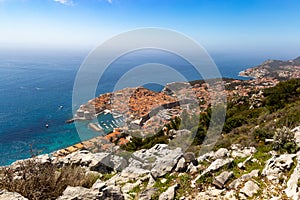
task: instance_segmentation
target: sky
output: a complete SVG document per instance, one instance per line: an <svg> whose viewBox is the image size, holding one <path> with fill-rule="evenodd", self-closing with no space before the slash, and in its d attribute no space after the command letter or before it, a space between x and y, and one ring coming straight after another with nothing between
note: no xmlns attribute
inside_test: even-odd
<svg viewBox="0 0 300 200"><path fill-rule="evenodd" d="M0 0L0 48L54 48L91 49L115 35L134 29L146 27L156 27L165 28L177 31L191 37L209 51L214 52L245 52L259 54L269 52L275 54L293 56L300 55L300 0L295 0Z"/></svg>

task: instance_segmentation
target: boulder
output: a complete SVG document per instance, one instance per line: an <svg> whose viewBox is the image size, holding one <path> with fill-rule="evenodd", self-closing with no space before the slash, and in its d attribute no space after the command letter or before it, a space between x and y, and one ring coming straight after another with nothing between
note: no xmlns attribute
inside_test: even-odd
<svg viewBox="0 0 300 200"><path fill-rule="evenodd" d="M170 187L164 192L159 196L159 200L172 200L174 199L176 190L179 186L179 184L176 184Z"/></svg>
<svg viewBox="0 0 300 200"><path fill-rule="evenodd" d="M214 160L224 158L229 156L230 155L230 151L228 149L224 148L221 148L219 149L215 152L212 151L204 154L198 157L197 160L198 162L202 162L209 159L213 159Z"/></svg>
<svg viewBox="0 0 300 200"><path fill-rule="evenodd" d="M156 161L153 164L153 168L151 169L151 173L155 179L159 177L163 176L174 169L182 155L182 152L180 148L177 148L177 149L170 151L169 154L162 157L158 157Z"/></svg>
<svg viewBox="0 0 300 200"><path fill-rule="evenodd" d="M84 150L80 151L77 151L70 154L64 157L60 158L54 161L54 163L61 167L61 166L70 165L77 165L79 166L88 168L93 171L97 171L101 173L109 173L114 170L118 171L123 169L127 166L127 162L124 158L108 153L104 152L96 153L92 153L88 151Z"/></svg>
<svg viewBox="0 0 300 200"><path fill-rule="evenodd" d="M229 154L230 153L228 149L224 148L222 148L218 149L215 153L214 152L213 159L218 159L227 157Z"/></svg>
<svg viewBox="0 0 300 200"><path fill-rule="evenodd" d="M300 178L300 152L298 152L297 155L296 160L297 158L297 165L294 170L290 177L290 179L288 180L286 189L284 190L286 194L289 198L291 198L295 200L298 200L300 196L299 186L298 185Z"/></svg>
<svg viewBox="0 0 300 200"><path fill-rule="evenodd" d="M185 163L182 159L178 166L178 161L182 158L183 154L182 150L179 148L174 149L170 149L167 144L158 144L151 148L147 150L145 149L134 152L128 162L130 164L121 172L120 176L126 179L133 179L137 180L141 177L147 177L151 172L152 177L155 179L159 177L163 176L167 173L173 171L177 165L177 170L183 170L180 168L184 168Z"/></svg>
<svg viewBox="0 0 300 200"><path fill-rule="evenodd" d="M215 171L226 165L228 165L232 163L233 161L233 159L231 158L228 158L224 159L218 159L211 163L209 167L207 169L203 171L201 175L204 175L209 172Z"/></svg>
<svg viewBox="0 0 300 200"><path fill-rule="evenodd" d="M285 154L278 156L274 156L268 160L262 172L262 175L267 177L268 180L278 180L282 172L289 170L294 163L293 158L297 155L295 154Z"/></svg>
<svg viewBox="0 0 300 200"><path fill-rule="evenodd" d="M236 179L230 183L228 188L231 189L237 189L243 182L248 180L252 178L253 177L258 177L259 175L259 170L252 170L250 173L242 175L240 178Z"/></svg>
<svg viewBox="0 0 300 200"><path fill-rule="evenodd" d="M213 184L214 186L215 184L216 188L220 189L224 188L224 186L229 179L233 176L233 172L223 171L225 172L223 172L214 179Z"/></svg>
<svg viewBox="0 0 300 200"><path fill-rule="evenodd" d="M109 155L108 153L100 153L94 154L88 151L84 150L82 151L77 151L70 154L64 157L60 157L55 160L54 163L60 166L76 164L77 165L79 165L83 167L90 167L90 165L95 165L101 160L105 157Z"/></svg>
<svg viewBox="0 0 300 200"><path fill-rule="evenodd" d="M259 188L259 186L255 183L252 181L250 180L246 182L244 186L240 191L240 192L244 194L248 197L251 197L258 192Z"/></svg>
<svg viewBox="0 0 300 200"><path fill-rule="evenodd" d="M231 153L231 156L234 158L243 158L248 157L252 155L257 151L255 147L249 147L241 148L237 148L236 146L231 148L233 148L233 149Z"/></svg>
<svg viewBox="0 0 300 200"><path fill-rule="evenodd" d="M0 199L3 200L29 200L18 193L14 192L9 192L5 190L0 190Z"/></svg>
<svg viewBox="0 0 300 200"><path fill-rule="evenodd" d="M64 194L56 199L59 200L68 200L72 199L89 200L96 199L97 193L98 193L97 191L93 191L82 187L74 187L68 186L63 193Z"/></svg>
<svg viewBox="0 0 300 200"><path fill-rule="evenodd" d="M215 153L212 151L207 153L206 153L198 157L197 160L199 162L207 161L208 159L214 157Z"/></svg>

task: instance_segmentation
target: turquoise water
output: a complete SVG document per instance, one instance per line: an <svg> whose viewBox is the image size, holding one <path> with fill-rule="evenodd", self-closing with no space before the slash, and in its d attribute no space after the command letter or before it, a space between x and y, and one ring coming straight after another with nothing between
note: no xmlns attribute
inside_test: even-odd
<svg viewBox="0 0 300 200"><path fill-rule="evenodd" d="M0 165L6 165L18 159L28 158L30 155L30 144L36 152L43 153L48 153L96 136L100 134L87 129L87 122L78 122L78 128L85 134L78 134L74 124L67 124L64 122L72 117L72 90L76 74L85 55L66 55L66 56L51 54L52 56L28 54L27 56L13 55L8 56L2 55L0 62ZM99 86L97 90L97 95L103 93L112 91L115 81L125 72L134 66L146 62L153 62L162 63L175 66L180 70L185 73L189 80L193 80L197 78L186 62L171 55L160 52L146 51L130 55L125 56L116 61L110 69L106 71L106 76L100 80ZM228 77L237 78L238 72L248 67L244 65L232 65L226 64L219 68L223 76ZM112 120L111 116L100 116L98 120L100 124L104 122L108 123ZM160 86L153 84L148 84L147 88L159 90ZM46 123L49 124L49 128L44 127ZM216 64L222 63L222 59ZM83 103L89 99L83 99ZM74 105L76 108L80 105Z"/></svg>

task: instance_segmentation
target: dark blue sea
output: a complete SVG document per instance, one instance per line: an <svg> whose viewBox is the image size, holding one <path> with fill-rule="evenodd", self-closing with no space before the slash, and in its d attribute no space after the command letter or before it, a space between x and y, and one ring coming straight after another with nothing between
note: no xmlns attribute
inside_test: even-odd
<svg viewBox="0 0 300 200"><path fill-rule="evenodd" d="M36 153L49 153L54 151L93 137L99 134L87 129L86 122L79 123L79 129L83 130L84 134L79 137L74 124L68 124L64 122L72 117L72 94L73 86L76 74L87 53L71 53L67 54L59 53L46 53L27 52L26 54L20 53L3 53L0 57L0 165L7 165L17 160L30 157L30 145ZM175 66L181 71L187 74L189 80L193 80L198 77L194 75L193 70L189 70L189 64L174 56L158 52L145 51L130 55L124 56L113 63L111 69L106 71L106 76L99 85L95 95L112 91L114 82L120 77L120 73L124 73L121 69L128 70L133 66L147 62L156 62ZM218 55L212 55L223 77L238 78L238 72L259 63L263 60L251 60L246 56L237 58ZM160 85L150 84L147 87L151 89L159 90ZM155 74L147 74L147 76L155 76ZM45 124L49 124L49 128L45 128ZM83 103L89 99L83 99Z"/></svg>

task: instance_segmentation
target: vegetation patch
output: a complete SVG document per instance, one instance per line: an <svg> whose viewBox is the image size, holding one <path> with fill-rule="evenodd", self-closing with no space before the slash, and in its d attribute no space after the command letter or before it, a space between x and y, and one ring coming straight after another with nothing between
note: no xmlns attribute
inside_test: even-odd
<svg viewBox="0 0 300 200"><path fill-rule="evenodd" d="M80 186L84 187L89 188L94 184L99 177L96 175L90 174L86 174L84 170L80 167L76 166L68 166L60 168L60 169L53 165L49 163L41 163L34 160L27 160L19 164L17 171L11 168L4 168L0 175L1 179L0 186L1 189L5 189L12 192L16 192L27 198L31 200L42 199L55 199L63 193L67 186Z"/></svg>

